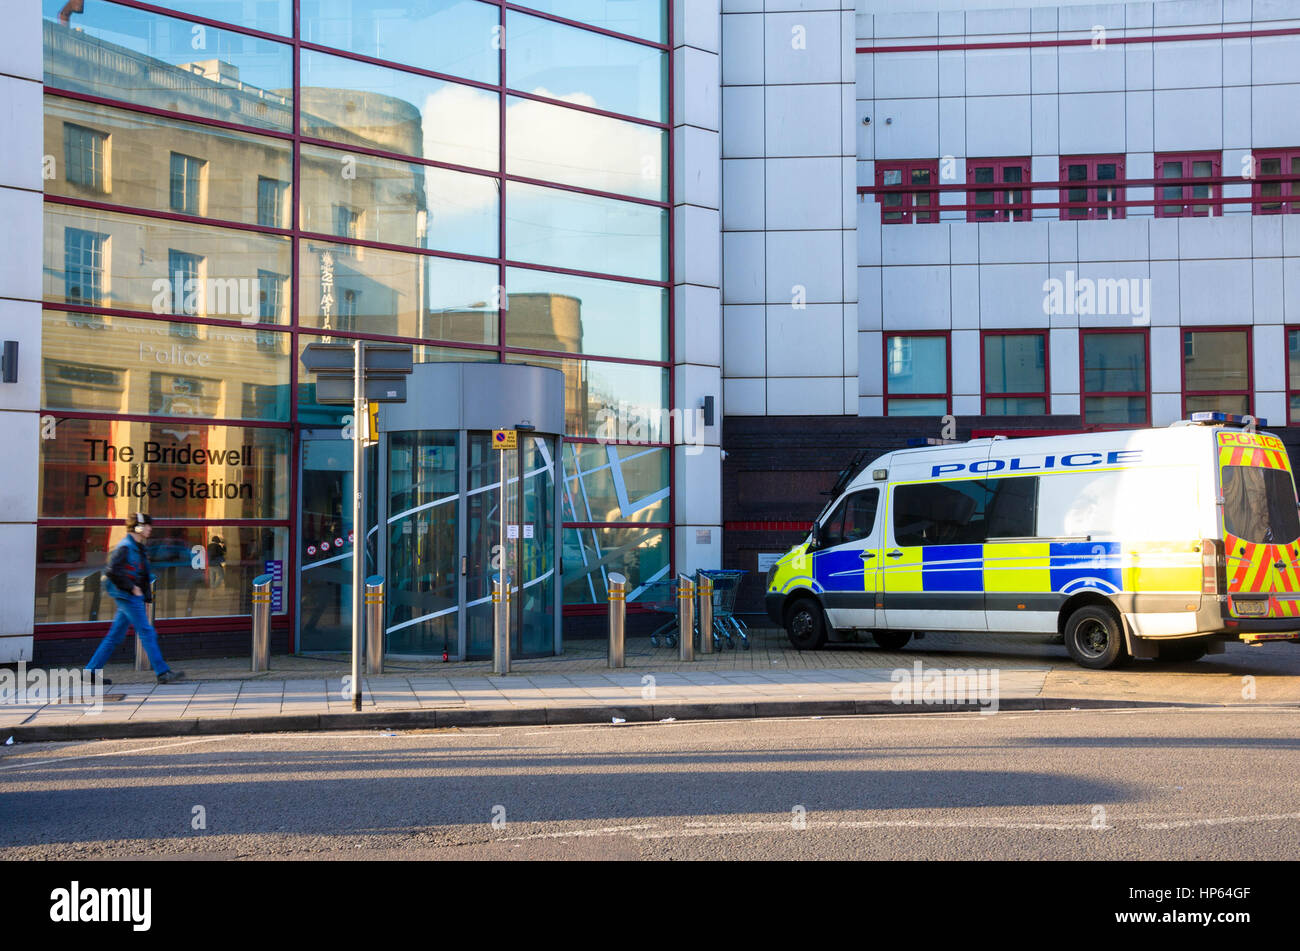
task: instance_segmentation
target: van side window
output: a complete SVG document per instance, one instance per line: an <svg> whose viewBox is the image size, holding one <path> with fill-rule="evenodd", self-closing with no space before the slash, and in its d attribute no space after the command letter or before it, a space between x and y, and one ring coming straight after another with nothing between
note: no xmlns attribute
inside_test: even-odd
<svg viewBox="0 0 1300 951"><path fill-rule="evenodd" d="M827 548L861 539L870 535L874 525L875 514L878 506L879 491L876 487L850 495L844 499L831 515L823 524L823 539Z"/></svg>
<svg viewBox="0 0 1300 951"><path fill-rule="evenodd" d="M985 515L988 493L984 480L949 481L900 485L894 491L894 541L901 546L914 546L983 543L985 536Z"/></svg>
<svg viewBox="0 0 1300 951"><path fill-rule="evenodd" d="M990 480L987 484L990 495L987 505L987 538L1012 537L1033 537L1035 532L1037 509L1038 477L1015 477Z"/></svg>

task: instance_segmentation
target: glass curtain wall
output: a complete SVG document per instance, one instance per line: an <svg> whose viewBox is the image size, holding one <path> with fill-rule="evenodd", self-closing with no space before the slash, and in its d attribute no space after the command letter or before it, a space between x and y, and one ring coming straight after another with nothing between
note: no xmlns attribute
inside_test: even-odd
<svg viewBox="0 0 1300 951"><path fill-rule="evenodd" d="M306 480L338 480L326 441L342 430L344 411L319 405L297 358L308 342L368 337L416 343L416 359L529 362L566 374L566 445L549 477L563 479L564 580L536 581L538 600L562 596L566 604L603 603L605 572L620 569L637 585L667 574L670 531L670 173L669 37L666 0L547 0L511 5L483 0L275 0L172 3L168 12L129 0L40 0L44 23L46 213L43 276L42 412L54 421L43 433L36 620L42 625L106 621L96 579L126 513L142 510L155 516L160 620L244 615L250 578L269 569L278 575L275 611L281 615L309 598L296 588L296 567L352 553L349 530L323 526L330 513L302 511ZM445 596L437 579L415 574L405 581L412 619ZM403 460L422 493L440 493L430 458ZM336 578L310 604L327 628L341 595ZM401 557L447 557L436 532ZM421 621L406 636L430 645L444 635Z"/></svg>

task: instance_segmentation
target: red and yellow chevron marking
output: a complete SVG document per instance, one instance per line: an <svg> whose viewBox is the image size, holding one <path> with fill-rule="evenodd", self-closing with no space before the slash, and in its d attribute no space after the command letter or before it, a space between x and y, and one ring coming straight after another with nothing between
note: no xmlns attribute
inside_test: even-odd
<svg viewBox="0 0 1300 951"><path fill-rule="evenodd" d="M1300 570L1293 563L1300 555L1300 544L1280 545L1252 543L1228 534L1225 539L1228 556L1227 569L1227 593L1300 593ZM1269 617L1300 616L1300 603L1290 599L1270 598Z"/></svg>
<svg viewBox="0 0 1300 951"><path fill-rule="evenodd" d="M1221 467L1231 465L1281 469L1290 471L1289 459L1282 441L1276 437L1265 433L1252 433L1229 431L1221 431L1216 435L1219 448L1219 462Z"/></svg>

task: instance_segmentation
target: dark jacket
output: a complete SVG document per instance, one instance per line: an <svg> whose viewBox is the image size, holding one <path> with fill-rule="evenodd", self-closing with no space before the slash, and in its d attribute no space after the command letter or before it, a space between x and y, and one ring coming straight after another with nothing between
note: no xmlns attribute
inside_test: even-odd
<svg viewBox="0 0 1300 951"><path fill-rule="evenodd" d="M128 534L112 551L105 574L111 585L109 592L113 597L124 597L132 594L133 588L139 587L146 601L152 600L150 579L153 577L145 550L133 534Z"/></svg>

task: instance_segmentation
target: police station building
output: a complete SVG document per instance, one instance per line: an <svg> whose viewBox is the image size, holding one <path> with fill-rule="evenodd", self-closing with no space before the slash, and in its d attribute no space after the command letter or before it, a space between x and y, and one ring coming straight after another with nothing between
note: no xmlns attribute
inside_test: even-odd
<svg viewBox="0 0 1300 951"><path fill-rule="evenodd" d="M0 398L0 558L8 584L0 606L0 661L83 662L113 614L98 574L130 511L153 515L158 625L168 657L246 652L251 578L275 574L275 649L313 652L347 647L353 549L388 579L386 645L392 654L482 657L488 649L488 576L499 527L500 474L489 431L522 426L521 655L546 655L599 626L609 572L627 574L633 601L650 584L705 567L759 569L806 530L835 474L860 450L883 451L950 426L959 435L1159 426L1207 408L1262 416L1287 441L1300 398L1300 118L1300 0L1165 0L1097 5L976 0L384 0L36 0L11 6L0 46L0 336L9 344ZM351 409L321 403L298 357L309 343L361 339L413 345L409 402L380 412L381 442L368 451L366 537L352 531Z"/></svg>

